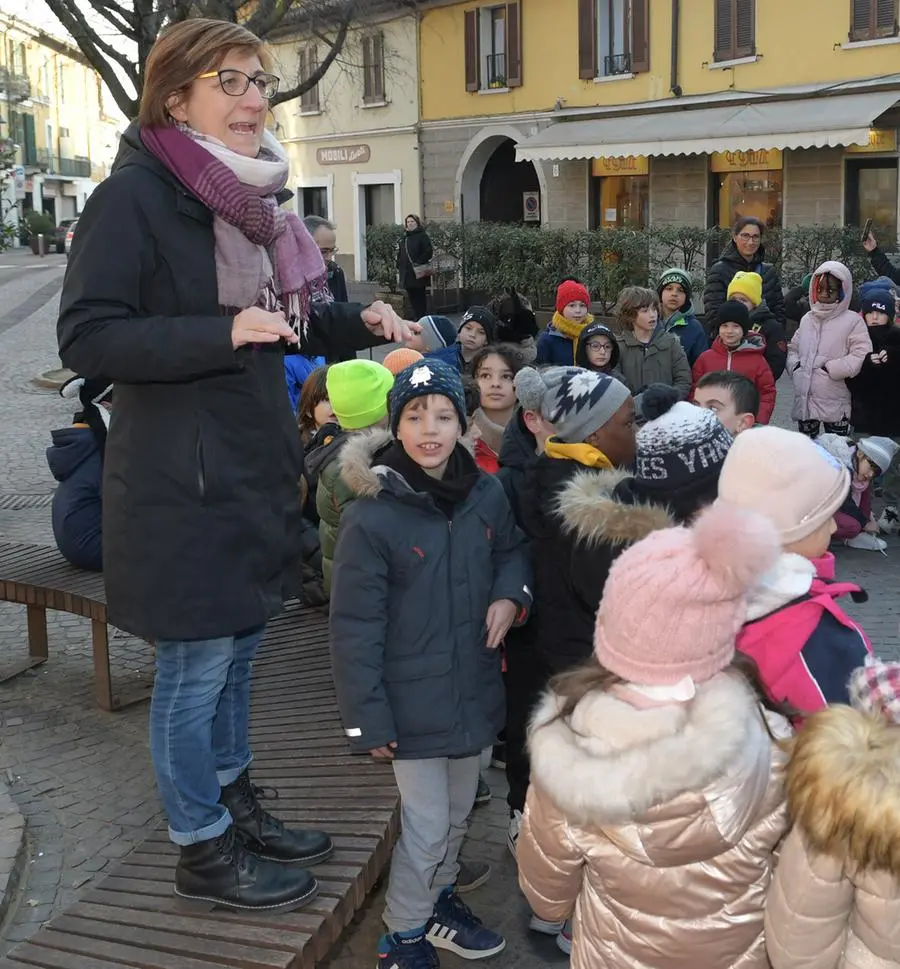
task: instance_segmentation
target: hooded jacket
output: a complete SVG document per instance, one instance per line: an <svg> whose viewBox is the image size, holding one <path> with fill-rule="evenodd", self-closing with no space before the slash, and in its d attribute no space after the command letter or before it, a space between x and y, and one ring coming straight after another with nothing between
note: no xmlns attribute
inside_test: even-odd
<svg viewBox="0 0 900 969"><path fill-rule="evenodd" d="M567 319L556 311L551 321L540 335L537 341L536 363L540 365L573 366L579 339L584 330L594 322L592 314L588 314L582 323L578 324Z"/></svg>
<svg viewBox="0 0 900 969"><path fill-rule="evenodd" d="M315 495L319 537L322 559L322 572L326 594L330 593L331 579L335 549L342 514L347 506L356 496L341 476L340 456L351 435L335 427L337 433L325 437L319 446L307 452L306 458L308 473L316 483Z"/></svg>
<svg viewBox="0 0 900 969"><path fill-rule="evenodd" d="M758 273L762 277L763 289L763 298L780 324L784 326L785 316L785 306L781 280L775 267L770 263L765 262L765 248L761 244L752 262L741 257L733 238L724 248L719 259L708 269L703 296L703 304L706 323L708 330L713 326L719 306L726 301L728 287L738 270Z"/></svg>
<svg viewBox="0 0 900 969"><path fill-rule="evenodd" d="M528 536L535 579L535 604L531 627L535 646L549 669L557 673L575 666L591 656L595 616L610 568L620 551L653 531L674 524L663 507L639 503L629 504L615 498L616 488L629 480L625 471L588 469L574 461L541 456L527 475L520 505L520 524Z"/></svg>
<svg viewBox="0 0 900 969"><path fill-rule="evenodd" d="M692 702L637 709L612 693L592 692L580 700L569 720L553 719L559 699L550 693L537 710L530 735L532 778L517 854L520 885L537 917L555 922L574 915L571 969L768 969L763 933L764 906L777 846L787 826L780 769L784 759L769 737L758 703L741 676L725 671L701 685ZM786 735L788 727L781 718L771 717L772 728Z"/></svg>
<svg viewBox="0 0 900 969"><path fill-rule="evenodd" d="M678 337L668 333L660 323L646 345L636 338L633 332L627 331L617 337L621 355L619 365L626 384L634 395L641 393L649 384L664 383L675 387L684 399L688 398L692 388L691 369Z"/></svg>
<svg viewBox="0 0 900 969"><path fill-rule="evenodd" d="M793 381L795 394L793 420L814 420L836 423L849 418L851 413L851 395L846 380L858 374L867 355L872 352L872 344L863 318L849 309L852 292L852 279L849 269L839 262L827 261L817 269L810 284L810 311L804 317L788 348L787 368ZM819 277L826 272L840 280L842 292L838 303L829 305L817 301Z"/></svg>
<svg viewBox="0 0 900 969"><path fill-rule="evenodd" d="M734 350L728 350L718 336L711 348L703 353L692 368L693 386L691 398L699 380L708 373L720 371L732 371L742 374L752 380L760 395L760 407L755 419L761 424L768 424L774 411L776 400L776 392L775 381L769 365L765 358L765 342L759 335L751 333L747 335L742 343Z"/></svg>
<svg viewBox="0 0 900 969"><path fill-rule="evenodd" d="M62 290L57 329L61 362L77 373L102 373L116 383L115 404L105 450L103 494L103 565L111 624L147 639L205 641L261 626L296 592L300 524L299 483L303 468L302 446L285 387L282 344L274 343L233 349L233 315L223 310L218 299L213 214L144 148L136 122L125 132L112 175L100 183L84 205ZM325 356L384 343L365 328L359 303L314 304L299 352Z"/></svg>
<svg viewBox="0 0 900 969"><path fill-rule="evenodd" d="M332 665L338 704L348 741L360 753L397 741L397 759L470 756L493 744L506 719L500 649L487 650L485 619L490 603L507 598L523 607L523 620L531 604L531 576L524 541L498 481L481 473L465 501L456 507L451 526L430 495L416 492L399 473L378 463L378 455L392 441L388 431L376 430L352 437L344 446L340 473L356 497L342 516L332 572L330 626Z"/></svg>
<svg viewBox="0 0 900 969"><path fill-rule="evenodd" d="M836 601L840 596L849 594L857 601L866 601L867 595L855 584L834 582L835 558L830 552L815 562L786 551L748 597L748 617L736 640L737 649L754 659L767 694L777 702L785 702L805 713L811 713L830 703L848 703L847 686L851 672L863 664L872 647L865 634Z"/></svg>
<svg viewBox="0 0 900 969"><path fill-rule="evenodd" d="M46 457L51 472L58 483L52 502L52 525L55 540L60 552L69 563L79 568L98 572L102 571L102 458L93 432L87 425L74 425L51 432L52 444L47 450Z"/></svg>
<svg viewBox="0 0 900 969"><path fill-rule="evenodd" d="M900 939L896 930L900 916L900 835L896 819L900 813L900 732L895 725L868 717L849 707L833 706L811 717L795 739L786 781L788 805L794 828L784 842L766 904L766 941L773 969L891 969L900 965Z"/></svg>
<svg viewBox="0 0 900 969"><path fill-rule="evenodd" d="M614 377L624 383L624 379L618 366L621 355L621 351L615 336L610 328L601 323L593 322L584 328L579 336L575 352L575 366L593 371L597 369L590 363L586 346L589 340L597 336L605 336L611 344L612 348L609 362L603 372Z"/></svg>
<svg viewBox="0 0 900 969"><path fill-rule="evenodd" d="M847 381L851 397L851 421L855 432L873 435L894 436L900 435L900 328L895 323L882 326L868 327L868 334L872 343L873 353L887 352L887 362L874 364L870 354L866 356L858 374Z"/></svg>
<svg viewBox="0 0 900 969"><path fill-rule="evenodd" d="M689 300L681 309L676 311L662 322L665 330L678 338L687 357L689 364L693 365L702 353L708 349L709 341L706 332L694 312L692 304Z"/></svg>
<svg viewBox="0 0 900 969"><path fill-rule="evenodd" d="M503 487L517 522L521 521L520 502L527 474L538 461L537 440L525 424L522 408L518 407L505 428L498 457L499 469L497 477Z"/></svg>

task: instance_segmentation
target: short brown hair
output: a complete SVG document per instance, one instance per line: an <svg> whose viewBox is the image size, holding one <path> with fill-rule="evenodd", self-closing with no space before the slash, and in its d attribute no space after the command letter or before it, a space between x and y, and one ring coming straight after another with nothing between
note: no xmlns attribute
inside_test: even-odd
<svg viewBox="0 0 900 969"><path fill-rule="evenodd" d="M315 369L307 377L302 385L298 407L298 425L304 445L316 432L316 426L314 412L319 403L328 399L326 381L328 366L323 366Z"/></svg>
<svg viewBox="0 0 900 969"><path fill-rule="evenodd" d="M224 21L196 17L173 25L161 32L148 55L145 67L144 82L139 112L139 123L146 126L168 126L171 121L167 105L173 96L184 96L199 75L218 68L230 51L237 50L249 54L258 54L265 68L269 59L265 45L257 36L242 26Z"/></svg>
<svg viewBox="0 0 900 969"><path fill-rule="evenodd" d="M633 330L636 317L638 312L643 309L654 308L659 312L660 308L659 298L655 291L646 287L631 286L623 289L620 293L614 311L619 325L623 328Z"/></svg>

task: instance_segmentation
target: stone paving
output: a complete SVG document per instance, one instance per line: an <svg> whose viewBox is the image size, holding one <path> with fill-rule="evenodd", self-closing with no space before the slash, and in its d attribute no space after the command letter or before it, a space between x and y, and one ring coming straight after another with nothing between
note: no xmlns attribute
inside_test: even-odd
<svg viewBox="0 0 900 969"><path fill-rule="evenodd" d="M161 815L152 780L146 737L147 704L141 704L112 715L100 711L93 701L89 622L78 617L48 613L50 644L49 663L0 686L0 820L0 856L0 872L4 863L4 845L15 839L16 813L2 797L5 785L27 824L20 882L0 925L0 955L35 932L43 922L73 902L84 888L98 878L111 861L127 853ZM32 384L32 376L59 366L55 338L57 300L65 263L55 256L35 270L30 253L0 254L0 407L5 419L0 445L0 537L52 544L47 498L54 487L43 457L51 428L69 423L73 404ZM499 968L541 969L566 963L553 940L527 932L527 909L517 888L515 865L506 848L505 780L498 770L485 772L494 793L492 804L475 812L463 855L492 863L491 881L468 897L475 911L508 937L508 949L491 963ZM858 578L873 594L869 604L853 607L882 655L899 656L900 601L894 591L900 568L900 540L890 539L890 556L840 550L840 574ZM383 889L374 895L330 955L328 969L353 969L373 963L375 941L380 931ZM152 655L147 645L117 631L110 642L114 676L124 689L152 677ZM25 617L23 608L0 602L0 661L25 649ZM781 381L778 413L785 422L789 405L789 386ZM459 969L463 961L449 955L441 956L444 969Z"/></svg>

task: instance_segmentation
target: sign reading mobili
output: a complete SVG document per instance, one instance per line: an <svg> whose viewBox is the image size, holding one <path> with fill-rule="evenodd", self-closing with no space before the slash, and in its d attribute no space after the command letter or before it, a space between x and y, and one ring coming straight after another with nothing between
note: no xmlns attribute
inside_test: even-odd
<svg viewBox="0 0 900 969"><path fill-rule="evenodd" d="M357 144L331 148L318 148L316 152L317 161L320 165L363 164L370 160L371 153L369 144Z"/></svg>

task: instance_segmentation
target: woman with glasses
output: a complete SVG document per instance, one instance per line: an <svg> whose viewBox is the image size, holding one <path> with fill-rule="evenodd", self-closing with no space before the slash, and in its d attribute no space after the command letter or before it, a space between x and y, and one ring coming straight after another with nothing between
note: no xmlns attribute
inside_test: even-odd
<svg viewBox="0 0 900 969"><path fill-rule="evenodd" d="M86 203L64 283L58 327L60 356L76 372L105 374L114 382L116 401L105 450L103 493L103 560L110 618L115 625L156 643L156 677L150 713L150 750L171 839L180 847L174 890L181 895L243 910L294 907L312 899L318 884L305 867L329 857L334 845L324 832L292 830L263 810L249 776L248 718L251 662L265 627L297 585L291 573L298 559L302 453L283 379L284 348L322 355L408 337L414 331L385 306L330 302L322 255L298 217L280 208L288 175L288 159L265 126L270 101L279 89L260 40L240 25L194 18L162 33L147 60L139 118L125 134L113 172Z"/></svg>
<svg viewBox="0 0 900 969"><path fill-rule="evenodd" d="M714 323L718 309L727 299L727 288L738 271L759 273L763 282L763 299L781 326L785 324L785 307L782 283L779 275L773 264L765 262L764 236L765 226L761 221L752 217L741 217L735 223L731 239L722 252L719 259L708 269L703 296L703 308L708 329Z"/></svg>

